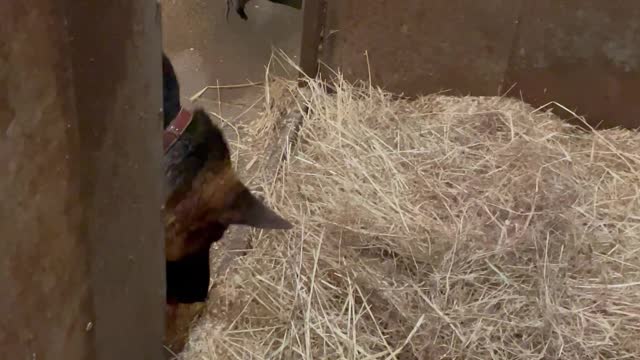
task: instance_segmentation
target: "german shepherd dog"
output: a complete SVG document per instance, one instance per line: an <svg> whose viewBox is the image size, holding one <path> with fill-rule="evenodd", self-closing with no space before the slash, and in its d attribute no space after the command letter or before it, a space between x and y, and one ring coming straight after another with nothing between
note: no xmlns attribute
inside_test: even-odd
<svg viewBox="0 0 640 360"><path fill-rule="evenodd" d="M210 278L210 263L209 254L211 245L221 239L230 224L244 225L262 229L290 229L292 225L263 204L238 178L233 171L229 148L222 132L212 121L202 107L193 110L191 122L183 133L164 154L164 179L166 188L164 209L166 272L167 333L177 326L173 318L179 304L203 303L207 300ZM163 52L163 105L165 130L180 111L180 89L173 66L167 56ZM186 334L181 334L181 341L186 341Z"/></svg>

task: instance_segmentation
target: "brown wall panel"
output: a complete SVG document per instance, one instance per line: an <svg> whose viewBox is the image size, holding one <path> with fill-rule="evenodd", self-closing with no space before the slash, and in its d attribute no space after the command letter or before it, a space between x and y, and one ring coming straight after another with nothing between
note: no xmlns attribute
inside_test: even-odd
<svg viewBox="0 0 640 360"><path fill-rule="evenodd" d="M588 117L592 125L636 127L640 126L640 108L638 104L640 93L640 2L633 0L602 1L598 0L528 0L523 11L522 18L505 81L508 86L515 84L514 93L537 105L543 105L550 101L556 101Z"/></svg>
<svg viewBox="0 0 640 360"><path fill-rule="evenodd" d="M164 265L162 231L159 213L161 201L161 124L159 110L161 106L160 30L155 1L104 0L89 2L26 0L0 2L0 13L5 14L0 25L0 211L0 321L0 353L13 359L159 359L162 355Z"/></svg>
<svg viewBox="0 0 640 360"><path fill-rule="evenodd" d="M410 96L447 90L454 94L497 95L511 89L509 93L535 105L542 105L555 100L585 116L592 125L640 127L640 111L636 99L640 88L640 3L636 0L498 0L484 1L462 0L415 0L395 1L373 0L328 0L327 18L325 22L323 48L319 59L333 69L340 69L348 80L367 80L369 76L364 52L368 51L373 83L394 92ZM322 67L323 76L330 76L332 72Z"/></svg>
<svg viewBox="0 0 640 360"><path fill-rule="evenodd" d="M80 232L85 207L77 191L81 180L74 175L74 156L77 144L77 118L75 113L69 60L64 54L68 49L61 10L48 1L0 2L0 13L9 14L0 25L0 168L0 280L0 353L14 359L88 359L92 353L92 333L85 331L85 326L93 320L87 245Z"/></svg>
<svg viewBox="0 0 640 360"><path fill-rule="evenodd" d="M484 95L497 93L504 74L514 38L516 23L522 0L410 0L398 1L376 0L329 0L328 5L324 44L320 60L333 69L339 68L349 80L368 78L367 62L363 53L368 52L373 82L391 91L411 96L451 89L456 93Z"/></svg>

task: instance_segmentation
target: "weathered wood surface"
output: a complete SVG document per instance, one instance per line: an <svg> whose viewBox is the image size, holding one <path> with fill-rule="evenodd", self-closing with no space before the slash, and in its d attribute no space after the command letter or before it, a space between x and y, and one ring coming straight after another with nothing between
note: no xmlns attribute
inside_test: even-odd
<svg viewBox="0 0 640 360"><path fill-rule="evenodd" d="M0 303L0 352L12 359L137 359L158 360L162 355L164 269L162 229L159 213L161 202L161 126L159 110L161 106L160 25L155 1L134 2L117 0L85 2L27 0L0 2L0 11L4 16L0 28L0 175L0 287L4 290Z"/></svg>

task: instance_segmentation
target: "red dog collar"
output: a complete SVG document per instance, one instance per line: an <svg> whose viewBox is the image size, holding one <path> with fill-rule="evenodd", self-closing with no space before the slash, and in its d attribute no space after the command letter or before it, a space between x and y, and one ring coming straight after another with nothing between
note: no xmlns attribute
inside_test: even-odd
<svg viewBox="0 0 640 360"><path fill-rule="evenodd" d="M163 145L164 153L166 153L171 147L181 136L192 121L192 113L182 107L178 114L164 131L163 136Z"/></svg>

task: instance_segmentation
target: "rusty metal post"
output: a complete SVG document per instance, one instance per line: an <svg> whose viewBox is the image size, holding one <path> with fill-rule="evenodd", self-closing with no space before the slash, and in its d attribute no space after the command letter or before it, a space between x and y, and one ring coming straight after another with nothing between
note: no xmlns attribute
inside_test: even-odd
<svg viewBox="0 0 640 360"><path fill-rule="evenodd" d="M300 68L302 72L301 76L308 76L314 78L318 71L318 62L320 47L322 43L322 36L324 25L327 5L325 0L305 0L303 6L303 26L301 38L300 53Z"/></svg>
<svg viewBox="0 0 640 360"><path fill-rule="evenodd" d="M162 229L159 213L161 202L161 93L160 20L155 1L98 0L89 2L34 0L0 2L0 13L6 15L0 25L0 195L0 285L0 352L13 359L161 359L162 353L164 271Z"/></svg>

